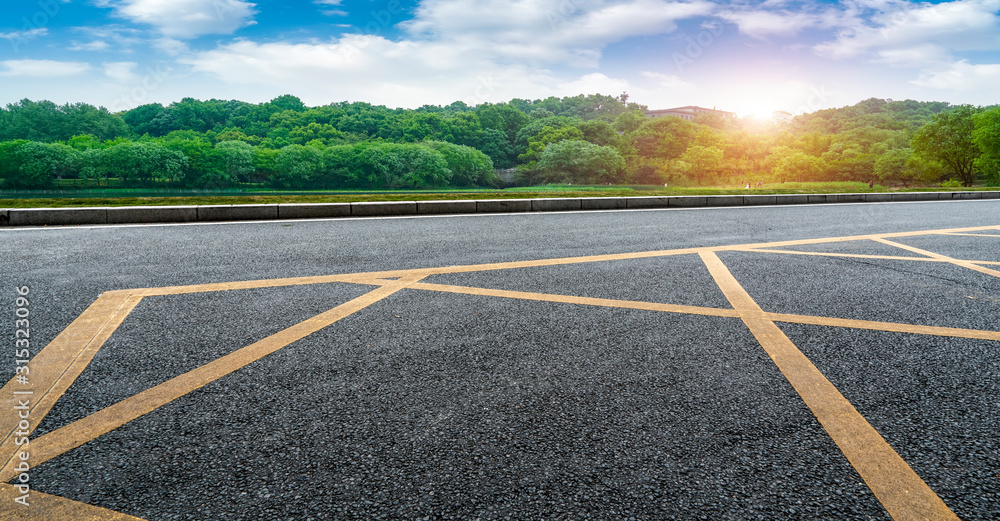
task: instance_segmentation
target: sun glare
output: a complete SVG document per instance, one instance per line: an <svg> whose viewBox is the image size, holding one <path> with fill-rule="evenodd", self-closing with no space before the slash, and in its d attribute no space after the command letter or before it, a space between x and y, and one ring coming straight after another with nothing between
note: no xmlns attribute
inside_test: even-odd
<svg viewBox="0 0 1000 521"><path fill-rule="evenodd" d="M761 103L757 104L748 104L743 106L741 110L736 110L737 114L743 117L759 121L769 121L773 119L776 109L771 106Z"/></svg>

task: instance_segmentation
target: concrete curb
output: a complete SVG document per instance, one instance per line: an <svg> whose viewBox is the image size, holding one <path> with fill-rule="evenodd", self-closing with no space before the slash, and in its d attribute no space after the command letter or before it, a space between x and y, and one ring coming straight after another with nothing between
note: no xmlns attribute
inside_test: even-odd
<svg viewBox="0 0 1000 521"><path fill-rule="evenodd" d="M351 203L351 216L387 216L412 215L417 213L417 203L413 201L395 201L391 202L365 202Z"/></svg>
<svg viewBox="0 0 1000 521"><path fill-rule="evenodd" d="M149 207L107 207L107 224L143 223L198 222L198 206L151 206Z"/></svg>
<svg viewBox="0 0 1000 521"><path fill-rule="evenodd" d="M351 217L533 212L594 210L719 207L807 204L897 202L1000 199L1000 191L979 191L975 192L917 192L885 193L740 195L558 198L432 201L413 201L248 205L162 206L87 208L0 209L0 226L92 225L97 224L171 223Z"/></svg>
<svg viewBox="0 0 1000 521"><path fill-rule="evenodd" d="M197 221L221 221L244 220L265 220L278 218L278 205L214 205L210 206L197 206Z"/></svg>

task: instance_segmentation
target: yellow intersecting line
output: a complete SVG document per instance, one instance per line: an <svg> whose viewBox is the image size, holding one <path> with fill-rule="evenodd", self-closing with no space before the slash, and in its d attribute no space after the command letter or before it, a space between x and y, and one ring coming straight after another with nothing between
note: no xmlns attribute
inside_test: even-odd
<svg viewBox="0 0 1000 521"><path fill-rule="evenodd" d="M733 251L738 251L754 253L766 253L792 255L813 256L848 258L913 261L924 262L947 262L937 259L922 257L916 257L862 254L854 254L827 252L804 251L761 248L741 248Z"/></svg>
<svg viewBox="0 0 1000 521"><path fill-rule="evenodd" d="M393 281L366 294L231 353L144 391L31 441L31 465L38 465L92 440L160 407L324 328L393 294L420 280L423 276L412 276ZM0 482L7 482L15 476L14 464L10 463L0 471Z"/></svg>
<svg viewBox="0 0 1000 521"><path fill-rule="evenodd" d="M28 507L15 503L15 499L23 495L14 485L0 483L0 511L3 521L144 521L139 518L57 496L46 494L32 490L27 501Z"/></svg>
<svg viewBox="0 0 1000 521"><path fill-rule="evenodd" d="M775 324L742 287L714 252L705 252L700 255L716 282L757 340L892 517L898 520L954 520L959 519L916 473L909 466L855 408Z"/></svg>
<svg viewBox="0 0 1000 521"><path fill-rule="evenodd" d="M96 353L143 297L340 282L378 286L374 291L258 342L31 441L33 466L64 453L293 342L299 334L308 335L311 328L319 329L355 312L404 288L596 306L627 308L700 315L747 318L746 311L579 297L419 283L425 277L438 274L461 273L661 257L689 254L713 255L719 251L757 251L788 254L814 254L809 252L763 249L864 240L875 240L916 252L925 257L898 257L902 260L948 262L993 275L999 273L980 266L999 262L963 261L899 245L886 239L937 234L970 235L980 237L995 237L971 232L1000 230L1000 226L974 227L770 242L739 245L705 247L444 267L191 285L106 292L30 361L32 389L39 393L32 396L30 413L33 430L86 367ZM1000 339L1000 333L995 332L757 312L762 314L753 319L765 323L777 321L992 340ZM0 419L0 464L0 481L9 481L18 447L12 441L17 428L16 415L3 415ZM0 390L0 407L12 407L18 404L16 392L22 388L15 377ZM893 258L886 256L865 256L871 258ZM70 501L51 496L55 500Z"/></svg>
<svg viewBox="0 0 1000 521"><path fill-rule="evenodd" d="M938 235L949 235L962 236L985 237L989 237L1000 238L1000 235L992 234L967 233L956 232L942 232Z"/></svg>
<svg viewBox="0 0 1000 521"><path fill-rule="evenodd" d="M986 274L996 277L1000 277L1000 272L992 269L986 268L972 261L955 259L947 256L921 249L899 243L882 238L878 238L874 240L892 246L923 255L936 260L949 263Z"/></svg>
<svg viewBox="0 0 1000 521"><path fill-rule="evenodd" d="M897 323L801 315L764 312L765 317L776 322L792 323L860 329L948 337L1000 341L1000 331L979 330Z"/></svg>
<svg viewBox="0 0 1000 521"><path fill-rule="evenodd" d="M83 371L103 344L142 299L123 292L107 292L102 295L30 361L28 377L29 385L20 384L15 377L0 389L0 409L6 412L0 416L0 432L4 437L0 444L0 467L7 468L16 464L16 456L22 449L16 442L20 436L14 436L18 431L19 415L14 413L19 402L28 404L27 415L33 431L57 401ZM17 394L26 390L32 394Z"/></svg>
<svg viewBox="0 0 1000 521"><path fill-rule="evenodd" d="M499 297L506 298L604 307L634 309L709 316L730 317L734 318L739 316L735 310L704 307L655 303L562 295L524 292L426 283L416 283L411 286L412 289L471 295Z"/></svg>

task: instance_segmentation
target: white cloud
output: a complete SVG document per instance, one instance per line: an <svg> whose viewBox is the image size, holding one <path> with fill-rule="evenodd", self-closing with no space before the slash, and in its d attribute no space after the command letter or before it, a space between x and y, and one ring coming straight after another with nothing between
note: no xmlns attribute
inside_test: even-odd
<svg viewBox="0 0 1000 521"><path fill-rule="evenodd" d="M515 98L600 92L614 95L631 87L628 82L599 73L580 74L571 67L597 67L604 47L633 36L654 35L675 30L677 20L710 14L713 6L705 1L671 2L660 0L570 0L560 3L547 0L423 0L410 20L404 21L402 12L382 11L376 21L386 28L396 23L407 35L395 42L378 35L349 34L326 42L290 43L237 40L210 50L192 54L180 60L194 70L231 84L269 87L278 91L295 92L317 104L344 99L362 99L395 106L417 106L427 103L450 103L458 99L471 104ZM340 5L335 1L322 1L321 5Z"/></svg>
<svg viewBox="0 0 1000 521"><path fill-rule="evenodd" d="M590 73L574 80L562 82L557 85L557 89L564 95L575 95L583 93L597 93L615 96L622 92L629 91L631 87L630 83L624 79L612 78L600 73Z"/></svg>
<svg viewBox="0 0 1000 521"><path fill-rule="evenodd" d="M927 44L918 44L910 47L880 50L876 52L877 60L897 67L920 68L924 68L937 64L953 62L951 55L947 50L941 46L929 43Z"/></svg>
<svg viewBox="0 0 1000 521"><path fill-rule="evenodd" d="M342 100L361 100L390 106L415 107L425 104L448 104L455 101L464 101L470 105L503 101L518 97L530 98L598 91L616 95L629 85L601 74L591 74L576 78L558 77L549 71L520 64L502 64L483 55L445 43L425 41L392 42L384 38L348 35L328 43L291 44L239 41L181 60L197 72L204 73L218 81L249 87L266 87L277 93L294 92L308 103L317 105Z"/></svg>
<svg viewBox="0 0 1000 521"><path fill-rule="evenodd" d="M848 20L835 39L815 46L816 52L822 56L841 59L857 57L882 50L905 52L909 49L921 48L928 49L931 44L948 51L993 50L1000 46L1000 0L959 0L937 4L923 3L894 2L885 6L867 22L858 17Z"/></svg>
<svg viewBox="0 0 1000 521"><path fill-rule="evenodd" d="M108 77L122 83L128 83L136 81L139 76L134 72L138 64L134 62L107 62L102 64L104 74Z"/></svg>
<svg viewBox="0 0 1000 521"><path fill-rule="evenodd" d="M135 22L154 26L165 36L177 38L191 38L208 34L231 34L239 29L255 23L252 19L257 12L254 8L256 4L241 0L109 0L102 2L102 7L114 7L116 15Z"/></svg>
<svg viewBox="0 0 1000 521"><path fill-rule="evenodd" d="M107 49L111 46L106 42L102 40L94 40L94 41L87 43L72 42L72 46L68 48L68 50L75 51L102 51Z"/></svg>
<svg viewBox="0 0 1000 521"><path fill-rule="evenodd" d="M36 28L25 31L15 31L7 33L0 33L0 38L15 40L28 40L47 35L49 30L46 28Z"/></svg>
<svg viewBox="0 0 1000 521"><path fill-rule="evenodd" d="M157 40L153 43L154 47L170 56L177 56L189 52L189 48L183 41L172 38L165 37Z"/></svg>
<svg viewBox="0 0 1000 521"><path fill-rule="evenodd" d="M726 11L718 14L721 18L736 24L740 32L756 39L765 39L769 36L789 37L799 34L802 30L810 27L823 25L823 18L817 15L801 12L793 12L751 11L741 10L739 11Z"/></svg>
<svg viewBox="0 0 1000 521"><path fill-rule="evenodd" d="M934 70L928 70L911 83L919 86L942 90L961 91L982 91L990 96L983 103L995 103L995 93L997 85L1000 85L1000 64L971 64L966 60L960 60L947 67Z"/></svg>
<svg viewBox="0 0 1000 521"><path fill-rule="evenodd" d="M90 69L90 64L79 62L64 62L49 60L9 60L5 61L0 61L0 66L6 70L0 70L0 76L37 77L62 77L80 74Z"/></svg>
<svg viewBox="0 0 1000 521"><path fill-rule="evenodd" d="M325 10L321 11L323 15L332 16L346 16L350 14L346 11L338 9L333 9L335 10Z"/></svg>
<svg viewBox="0 0 1000 521"><path fill-rule="evenodd" d="M669 75L648 71L642 71L641 76L653 81L653 90L660 91L680 92L689 93L694 92L698 87L674 75Z"/></svg>
<svg viewBox="0 0 1000 521"><path fill-rule="evenodd" d="M607 45L629 37L659 34L674 31L678 20L710 14L713 4L699 0L688 2L671 2L660 0L628 0L622 3L603 0L583 0L556 2L537 0L425 0L418 8L413 19L399 24L415 39L432 39L457 45L499 58L537 63L559 63L580 66L596 66L601 56L600 50Z"/></svg>

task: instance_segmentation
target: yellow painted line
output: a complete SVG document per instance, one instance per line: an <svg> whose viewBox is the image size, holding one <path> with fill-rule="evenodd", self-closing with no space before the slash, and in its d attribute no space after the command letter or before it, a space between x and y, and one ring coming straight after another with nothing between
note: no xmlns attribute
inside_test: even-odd
<svg viewBox="0 0 1000 521"><path fill-rule="evenodd" d="M639 252L498 263L306 277L230 282L106 292L31 361L31 391L39 393L32 402L31 421L35 427L87 365L97 351L143 297L342 282L381 286L369 294L167 382L123 401L95 414L32 441L34 461L40 444L49 459L93 439L178 397L177 392L194 385L188 392L206 384L205 379L222 370L216 379L239 368L241 357L263 356L286 345L278 345L284 337L293 337L321 317L336 321L335 312L350 314L351 303L360 309L429 275L550 266L695 254L715 256L712 252L737 251L865 240L876 240L895 245L886 239L937 234L969 234L977 236L992 236L973 232L1000 230L1000 226L972 227L782 241L736 245ZM546 301L730 317L741 316L747 321L746 310L742 311L566 296L425 284L421 289ZM834 325L972 338L992 337L992 332L986 332L813 317L765 314L755 320L769 321L784 318L794 322ZM13 455L12 434L17 426L10 415L0 415L0 463L5 463L0 478L9 474ZM927 260L953 263L993 275L999 273L981 266L1000 262L962 261L920 250ZM12 407L17 403L12 397L17 385L13 379L0 392L0 407ZM902 260L917 260L902 256Z"/></svg>
<svg viewBox="0 0 1000 521"><path fill-rule="evenodd" d="M992 230L1000 230L1000 225L962 228L912 231L827 238L804 239L747 244L624 253L496 263L430 268L422 268L346 274L214 283L169 287L133 289L128 293L140 296L153 296L248 289L342 282L358 284L378 284L373 280L411 276L427 276L440 274L478 272L499 270L576 264L661 257L709 252L728 251L808 245L889 238L918 236L947 233L959 233Z"/></svg>
<svg viewBox="0 0 1000 521"><path fill-rule="evenodd" d="M515 299L584 305L591 306L645 310L698 315L726 317L738 317L739 315L735 310L704 307L632 301L537 293L458 286L426 283L416 283L410 287L413 289L472 295L498 297Z"/></svg>
<svg viewBox="0 0 1000 521"><path fill-rule="evenodd" d="M428 283L415 283L409 287L415 289L460 294L573 304L592 306L632 309L709 316L738 318L742 315L734 309L726 309L635 301L628 301L564 295L536 293ZM764 312L764 316L771 321L826 326L949 337L1000 341L1000 331L991 331L909 324L778 313Z"/></svg>
<svg viewBox="0 0 1000 521"><path fill-rule="evenodd" d="M1000 238L1000 235L994 234L965 233L948 232L946 233L940 233L940 235L968 236L977 237L987 237Z"/></svg>
<svg viewBox="0 0 1000 521"><path fill-rule="evenodd" d="M9 521L144 521L139 518L97 507L60 497L31 490L29 495L27 507L15 502L17 498L23 495L15 486L7 484L0 484L0 519Z"/></svg>
<svg viewBox="0 0 1000 521"><path fill-rule="evenodd" d="M819 252L788 250L765 249L759 248L741 248L736 251L759 253L768 253L794 255L833 257L858 258L863 259L890 260L916 261L923 262L946 262L941 260L924 257L878 255L837 253L829 252Z"/></svg>
<svg viewBox="0 0 1000 521"><path fill-rule="evenodd" d="M0 468L10 468L19 463L17 456L22 447L16 444L20 436L15 436L20 418L15 409L19 402L30 404L27 413L32 432L73 382L83 371L103 344L120 325L141 299L122 292L106 292L87 308L83 313L58 335L29 362L28 385L18 384L16 376L0 389L0 410L5 411L0 416L0 431L5 436L0 444ZM28 391L33 394L17 394Z"/></svg>
<svg viewBox="0 0 1000 521"><path fill-rule="evenodd" d="M734 248L729 251L734 251L758 253L767 253L811 256L838 257L868 259L879 260L893 260L925 262L950 263L948 260L926 257L904 256L874 255L837 253L831 252L817 252L790 250L769 249L763 248ZM1000 265L1000 261L977 261L963 261L980 265Z"/></svg>
<svg viewBox="0 0 1000 521"><path fill-rule="evenodd" d="M935 259L951 263L958 266L996 277L1000 277L1000 271L998 271L981 266L971 261L955 259L947 256L895 242L880 238L878 242L903 249Z"/></svg>
<svg viewBox="0 0 1000 521"><path fill-rule="evenodd" d="M423 277L408 277L388 284L321 314L306 320L261 340L119 402L77 421L46 434L31 441L31 465L36 466L88 442L185 395L285 347L377 302L396 293ZM14 475L10 468L5 468L0 475L0 482L9 481Z"/></svg>
<svg viewBox="0 0 1000 521"><path fill-rule="evenodd" d="M713 252L704 252L701 256L715 280L760 344L892 517L897 520L954 520L959 519L836 388L766 315Z"/></svg>
<svg viewBox="0 0 1000 521"><path fill-rule="evenodd" d="M342 282L355 282L360 278L356 275L328 275L324 276L316 276L245 281L227 282L156 288L148 288L132 290L131 294L145 296L158 296L238 290L256 289Z"/></svg>
<svg viewBox="0 0 1000 521"><path fill-rule="evenodd" d="M907 333L924 335L1000 341L1000 332L992 331L930 326L885 322L789 314L783 314L766 312L765 317L772 321L790 323L827 326L893 332Z"/></svg>

